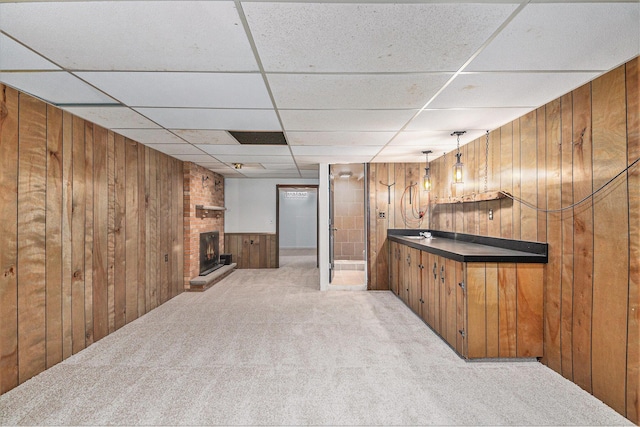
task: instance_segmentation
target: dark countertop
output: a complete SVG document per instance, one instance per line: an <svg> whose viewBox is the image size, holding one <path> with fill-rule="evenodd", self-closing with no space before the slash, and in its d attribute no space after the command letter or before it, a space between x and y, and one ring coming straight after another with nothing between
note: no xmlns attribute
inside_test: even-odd
<svg viewBox="0 0 640 427"><path fill-rule="evenodd" d="M547 243L542 243L476 236L458 233L450 233L431 230L433 237L429 239L416 239L420 232L429 230L399 230L389 229L388 234L389 240L406 245L413 248L438 255L461 262L497 262L520 263L548 263Z"/></svg>

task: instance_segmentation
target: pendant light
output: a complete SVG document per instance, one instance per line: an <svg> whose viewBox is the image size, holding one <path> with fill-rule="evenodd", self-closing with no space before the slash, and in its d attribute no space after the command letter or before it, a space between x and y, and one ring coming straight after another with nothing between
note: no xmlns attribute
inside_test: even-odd
<svg viewBox="0 0 640 427"><path fill-rule="evenodd" d="M426 161L425 174L423 178L423 182L422 184L423 190L428 192L431 191L432 185L432 183L430 175L430 168L429 166L428 155L433 152L431 150L427 150L422 152L426 157Z"/></svg>
<svg viewBox="0 0 640 427"><path fill-rule="evenodd" d="M463 168L464 164L461 161L461 155L459 142L460 140L460 136L466 133L466 131L454 131L450 136L457 136L457 145L456 162L453 166L453 184L459 184L463 183Z"/></svg>

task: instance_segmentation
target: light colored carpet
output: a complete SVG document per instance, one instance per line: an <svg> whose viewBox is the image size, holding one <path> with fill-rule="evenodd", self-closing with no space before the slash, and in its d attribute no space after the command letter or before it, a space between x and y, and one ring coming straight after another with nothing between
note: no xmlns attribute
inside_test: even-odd
<svg viewBox="0 0 640 427"><path fill-rule="evenodd" d="M616 425L628 424L626 420L596 399L537 362L465 363L390 292L317 292L318 274L313 257L283 257L279 270L239 270L204 293L184 293L76 355L0 397L0 424L49 425L284 425Z"/></svg>

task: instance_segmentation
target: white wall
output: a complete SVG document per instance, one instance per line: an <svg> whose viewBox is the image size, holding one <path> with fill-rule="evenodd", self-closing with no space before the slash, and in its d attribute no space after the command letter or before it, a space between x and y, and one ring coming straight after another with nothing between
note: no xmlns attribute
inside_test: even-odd
<svg viewBox="0 0 640 427"><path fill-rule="evenodd" d="M227 209L225 213L225 232L232 233L239 232L276 233L276 199L277 195L276 184L303 184L318 185L318 179L271 179L225 178L225 205Z"/></svg>
<svg viewBox="0 0 640 427"><path fill-rule="evenodd" d="M298 191L285 188L280 190L279 200L280 217L279 242L280 248L317 248L317 189L302 189ZM292 193L300 197L286 197Z"/></svg>

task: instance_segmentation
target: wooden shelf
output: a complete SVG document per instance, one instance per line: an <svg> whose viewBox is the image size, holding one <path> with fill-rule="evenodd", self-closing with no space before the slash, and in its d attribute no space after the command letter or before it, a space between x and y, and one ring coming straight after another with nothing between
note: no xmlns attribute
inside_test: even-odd
<svg viewBox="0 0 640 427"><path fill-rule="evenodd" d="M209 218L216 217L222 214L226 209L225 207L213 206L195 205L196 213L196 217L204 219L205 218Z"/></svg>
<svg viewBox="0 0 640 427"><path fill-rule="evenodd" d="M450 197L439 199L436 197L434 204L454 204L476 202L495 200L509 198L510 194L506 192L502 191L488 191L490 192L478 193L472 193L472 194L454 197Z"/></svg>

